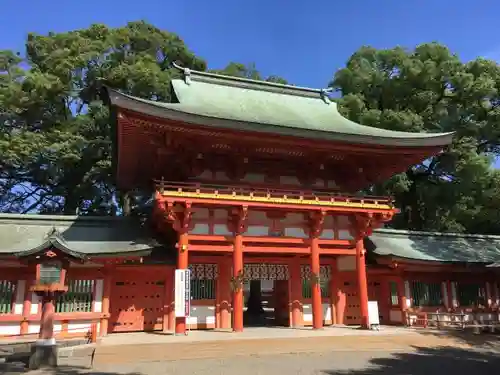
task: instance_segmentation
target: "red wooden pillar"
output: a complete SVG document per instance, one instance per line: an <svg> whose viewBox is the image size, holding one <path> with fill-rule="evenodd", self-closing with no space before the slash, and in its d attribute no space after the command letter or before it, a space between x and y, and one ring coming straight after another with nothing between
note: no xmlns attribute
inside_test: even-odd
<svg viewBox="0 0 500 375"><path fill-rule="evenodd" d="M54 316L55 312L54 303L54 296L52 292L47 292L43 294L42 301L42 311L40 323L39 340L45 341L47 343L51 342L55 340L54 335Z"/></svg>
<svg viewBox="0 0 500 375"><path fill-rule="evenodd" d="M177 269L183 270L188 269L189 265L188 258L188 232L181 232L179 236L178 246L178 250ZM186 317L175 317L175 334L185 334L186 330Z"/></svg>
<svg viewBox="0 0 500 375"><path fill-rule="evenodd" d="M338 324L337 319L338 299L339 301L338 291L339 287L337 278L338 276L338 270L336 258L331 260L331 277L329 283L330 295L331 315L332 323L333 325Z"/></svg>
<svg viewBox="0 0 500 375"><path fill-rule="evenodd" d="M217 328L223 329L227 329L231 328L231 281L231 264L230 259L225 257L219 263L219 268L217 284L217 300L218 322Z"/></svg>
<svg viewBox="0 0 500 375"><path fill-rule="evenodd" d="M104 272L103 286L102 299L102 305L101 314L102 312L100 323L100 335L102 336L107 335L109 328L108 324L109 320L110 308L110 300L112 277L112 267L105 267Z"/></svg>
<svg viewBox="0 0 500 375"><path fill-rule="evenodd" d="M302 305L302 291L301 268L300 258L295 258L289 263L290 273L290 303L291 325L292 328L297 328L303 326Z"/></svg>
<svg viewBox="0 0 500 375"><path fill-rule="evenodd" d="M233 320L233 332L243 332L243 286L236 282L233 288L233 310L232 314ZM233 259L233 276L234 280L240 280L243 273L243 251L242 236L240 233L236 233L234 238Z"/></svg>
<svg viewBox="0 0 500 375"><path fill-rule="evenodd" d="M358 287L358 293L360 301L361 324L362 328L368 328L368 297L367 278L366 274L365 251L363 242L363 238L358 238L356 242L356 263Z"/></svg>
<svg viewBox="0 0 500 375"><path fill-rule="evenodd" d="M30 288L33 282L34 277L30 274L26 279L25 284L24 296L23 305L23 309L22 313L23 315L23 319L20 325L20 335L24 335L28 334L29 328L29 317L31 313L31 307L32 293Z"/></svg>
<svg viewBox="0 0 500 375"><path fill-rule="evenodd" d="M164 293L163 316L163 321L162 328L163 332L169 332L172 328L171 320L170 319L173 311L172 300L174 276L173 275L173 269L170 265L166 270L165 276L164 287Z"/></svg>
<svg viewBox="0 0 500 375"><path fill-rule="evenodd" d="M320 257L319 240L317 235L313 235L311 238L311 274L312 280L311 284L312 294L312 302L313 324L313 329L319 329L323 328L323 318L321 290L321 286L317 279L320 274Z"/></svg>

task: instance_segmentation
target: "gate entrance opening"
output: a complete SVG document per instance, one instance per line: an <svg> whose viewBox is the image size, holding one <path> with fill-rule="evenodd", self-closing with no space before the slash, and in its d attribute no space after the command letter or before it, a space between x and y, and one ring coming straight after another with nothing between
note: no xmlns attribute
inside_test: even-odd
<svg viewBox="0 0 500 375"><path fill-rule="evenodd" d="M287 265L267 264L246 264L244 268L246 280L244 286L244 298L245 302L244 313L244 326L289 326L290 322L289 303L289 284L288 269Z"/></svg>

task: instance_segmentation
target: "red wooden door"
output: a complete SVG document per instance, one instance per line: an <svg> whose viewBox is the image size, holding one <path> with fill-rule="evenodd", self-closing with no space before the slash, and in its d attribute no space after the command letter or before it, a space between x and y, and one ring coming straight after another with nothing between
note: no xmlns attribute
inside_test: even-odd
<svg viewBox="0 0 500 375"><path fill-rule="evenodd" d="M132 268L125 270L119 270L115 275L110 297L110 332L148 331L161 330L163 325L163 315L165 279L165 275L157 270L149 269L145 266L137 269Z"/></svg>

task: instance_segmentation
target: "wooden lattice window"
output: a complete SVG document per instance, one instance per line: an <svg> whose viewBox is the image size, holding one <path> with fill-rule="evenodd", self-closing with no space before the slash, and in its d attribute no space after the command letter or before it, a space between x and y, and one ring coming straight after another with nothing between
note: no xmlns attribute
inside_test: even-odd
<svg viewBox="0 0 500 375"><path fill-rule="evenodd" d="M212 300L216 298L216 281L218 274L218 268L217 264L192 264L188 266L191 271L190 289L191 295L191 299L196 300Z"/></svg>
<svg viewBox="0 0 500 375"><path fill-rule="evenodd" d="M15 294L15 285L13 282L6 280L0 280L0 314L8 314L12 312L12 306Z"/></svg>
<svg viewBox="0 0 500 375"><path fill-rule="evenodd" d="M191 296L193 300L211 300L215 299L215 280L209 279L191 279Z"/></svg>
<svg viewBox="0 0 500 375"><path fill-rule="evenodd" d="M302 297L307 299L312 297L312 292L311 281L312 275L310 266L306 265L301 265L302 292ZM330 266L321 265L320 268L320 282L321 294L323 298L330 298L330 288L331 270Z"/></svg>
<svg viewBox="0 0 500 375"><path fill-rule="evenodd" d="M460 306L486 306L486 294L485 285L480 284L468 283L456 283L457 296L458 302Z"/></svg>
<svg viewBox="0 0 500 375"><path fill-rule="evenodd" d="M428 283L417 281L411 281L411 290L413 305L417 307L423 307L427 306L432 307L443 306L443 296L442 292L441 283Z"/></svg>
<svg viewBox="0 0 500 375"><path fill-rule="evenodd" d="M397 282L393 281L391 281L389 282L390 294L390 305L393 306L398 306L399 304L398 287Z"/></svg>
<svg viewBox="0 0 500 375"><path fill-rule="evenodd" d="M92 312L92 307L94 284L95 280L68 280L68 291L61 295L56 302L56 312L59 313L86 312Z"/></svg>
<svg viewBox="0 0 500 375"><path fill-rule="evenodd" d="M311 281L309 280L302 280L302 297L306 299L312 298L312 290ZM328 279L321 279L320 282L321 294L322 298L329 298L330 296L330 284Z"/></svg>

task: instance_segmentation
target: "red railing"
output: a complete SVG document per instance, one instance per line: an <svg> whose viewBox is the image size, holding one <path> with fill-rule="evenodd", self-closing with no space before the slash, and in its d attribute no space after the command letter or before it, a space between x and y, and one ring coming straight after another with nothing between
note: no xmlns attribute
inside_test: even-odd
<svg viewBox="0 0 500 375"><path fill-rule="evenodd" d="M154 180L156 190L162 193L170 191L190 193L198 193L240 195L252 196L256 198L271 198L312 200L334 202L340 202L366 204L380 204L393 206L394 201L391 197L375 196L360 196L340 193L318 189L313 190L297 189L264 188L246 185L224 184L212 184L189 182L174 182L159 180Z"/></svg>

